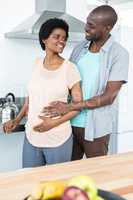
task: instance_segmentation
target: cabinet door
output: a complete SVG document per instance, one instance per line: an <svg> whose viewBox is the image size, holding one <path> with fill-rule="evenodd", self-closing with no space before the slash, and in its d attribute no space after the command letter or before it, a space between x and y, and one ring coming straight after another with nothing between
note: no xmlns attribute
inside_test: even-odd
<svg viewBox="0 0 133 200"><path fill-rule="evenodd" d="M120 153L124 152L133 151L133 131L126 131L128 132L123 132L118 134L117 137L118 135L118 141L117 152Z"/></svg>
<svg viewBox="0 0 133 200"><path fill-rule="evenodd" d="M1 132L0 135L0 160L1 158L0 165L0 172L10 171L15 170L22 168L22 152L24 136L24 132L18 132L6 135Z"/></svg>

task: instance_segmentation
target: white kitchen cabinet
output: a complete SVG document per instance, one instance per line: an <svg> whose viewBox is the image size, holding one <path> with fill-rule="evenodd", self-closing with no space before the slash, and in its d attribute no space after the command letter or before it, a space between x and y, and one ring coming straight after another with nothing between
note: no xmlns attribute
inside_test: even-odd
<svg viewBox="0 0 133 200"><path fill-rule="evenodd" d="M117 147L117 153L121 153L131 151L133 151L133 131L129 131L125 132L117 134L118 139L117 142L118 140Z"/></svg>
<svg viewBox="0 0 133 200"><path fill-rule="evenodd" d="M18 169L22 168L22 151L24 136L24 132L17 132L15 133L11 133L13 134L6 135L2 133L0 133L0 172L9 171Z"/></svg>
<svg viewBox="0 0 133 200"><path fill-rule="evenodd" d="M123 132L119 133L115 133L111 135L109 149L109 154L123 153L126 152L133 151L133 130L131 131Z"/></svg>

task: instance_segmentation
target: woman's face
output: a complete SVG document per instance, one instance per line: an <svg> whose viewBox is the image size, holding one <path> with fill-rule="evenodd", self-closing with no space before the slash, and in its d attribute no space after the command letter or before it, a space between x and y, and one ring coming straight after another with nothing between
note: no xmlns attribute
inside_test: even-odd
<svg viewBox="0 0 133 200"><path fill-rule="evenodd" d="M66 33L63 29L59 28L54 29L53 31L46 40L42 41L45 43L45 49L46 51L49 50L55 53L62 53L64 48L66 44Z"/></svg>

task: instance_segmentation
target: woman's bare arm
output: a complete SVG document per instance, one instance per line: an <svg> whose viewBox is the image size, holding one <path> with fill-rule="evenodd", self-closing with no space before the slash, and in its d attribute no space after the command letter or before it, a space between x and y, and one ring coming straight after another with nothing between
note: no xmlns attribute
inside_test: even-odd
<svg viewBox="0 0 133 200"><path fill-rule="evenodd" d="M24 116L25 117L27 115L29 103L29 97L27 97L26 96L25 101L20 111L15 120L18 122L20 122Z"/></svg>

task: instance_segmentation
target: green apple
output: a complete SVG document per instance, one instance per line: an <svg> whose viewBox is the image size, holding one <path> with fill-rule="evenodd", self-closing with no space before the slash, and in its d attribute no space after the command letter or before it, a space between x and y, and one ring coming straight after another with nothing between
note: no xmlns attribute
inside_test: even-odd
<svg viewBox="0 0 133 200"><path fill-rule="evenodd" d="M86 192L90 200L96 200L97 198L97 190L96 186L94 182L90 177L83 175L82 176L78 176L74 177L69 180L67 185L70 186L75 186L80 188Z"/></svg>

